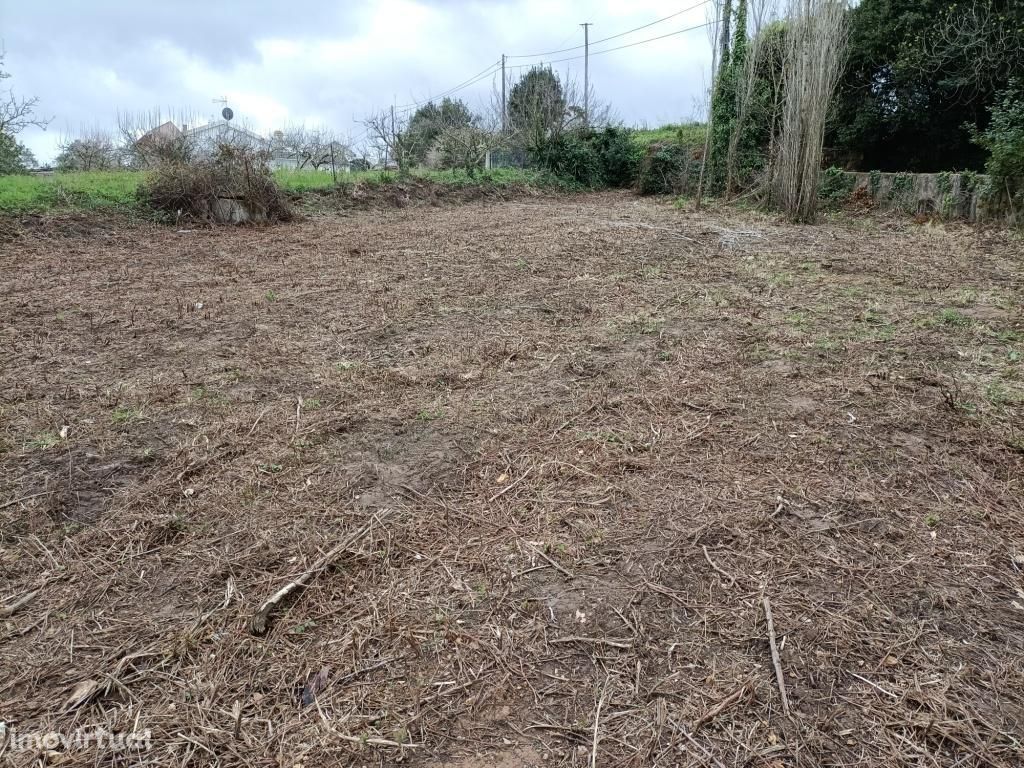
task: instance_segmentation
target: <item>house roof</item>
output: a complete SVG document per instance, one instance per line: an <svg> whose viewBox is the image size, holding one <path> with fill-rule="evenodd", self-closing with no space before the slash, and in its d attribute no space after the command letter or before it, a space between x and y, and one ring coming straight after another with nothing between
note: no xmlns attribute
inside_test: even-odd
<svg viewBox="0 0 1024 768"><path fill-rule="evenodd" d="M249 139L262 142L267 140L264 137L252 131L238 125L234 125L227 121L220 120L189 129L185 135L192 137L200 136L204 134L215 132L221 133L228 132L243 134Z"/></svg>
<svg viewBox="0 0 1024 768"><path fill-rule="evenodd" d="M138 140L139 143L150 142L160 142L172 140L180 138L183 134L181 130L171 121L167 121L142 135Z"/></svg>

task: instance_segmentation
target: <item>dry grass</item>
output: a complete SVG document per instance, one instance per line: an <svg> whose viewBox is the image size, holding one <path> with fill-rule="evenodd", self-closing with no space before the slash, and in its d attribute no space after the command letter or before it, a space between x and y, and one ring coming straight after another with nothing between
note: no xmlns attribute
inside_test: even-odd
<svg viewBox="0 0 1024 768"><path fill-rule="evenodd" d="M185 231L80 220L26 223L0 256L7 300L0 311L0 604L10 609L0 620L0 718L20 734L101 726L113 731L152 730L152 748L131 756L93 747L44 757L62 765L678 766L1019 765L1024 714L1024 588L1021 245L1000 234L858 218L802 228L731 211L693 215L624 195L325 216L277 228ZM315 565L301 586L270 611L265 634L253 634L250 621L265 599ZM0 760L27 767L40 756L6 746ZM764 611L769 603L779 660L777 676Z"/></svg>

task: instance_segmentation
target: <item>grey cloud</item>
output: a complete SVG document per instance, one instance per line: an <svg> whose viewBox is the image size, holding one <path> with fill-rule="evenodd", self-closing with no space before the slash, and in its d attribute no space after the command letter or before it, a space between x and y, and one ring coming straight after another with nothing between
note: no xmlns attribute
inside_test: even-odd
<svg viewBox="0 0 1024 768"><path fill-rule="evenodd" d="M559 3L519 0L490 3L459 0L383 0L379 2L313 2L309 0L233 3L194 0L149 3L77 2L58 0L49 3L4 2L0 15L0 35L8 52L7 67L15 77L6 82L22 93L39 95L45 112L56 118L48 134L28 133L23 137L41 158L52 157L55 133L88 125L112 125L117 111L172 107L212 115L216 108L211 99L224 93L235 94L239 113L260 129L269 130L272 123L320 119L343 131L360 132L357 120L374 108L422 99L455 85L506 53L529 53L580 44L579 20L591 20L602 37L681 10L667 2L611 0L598 4L575 0ZM592 85L626 123L677 121L691 116L709 58L705 33L695 32L660 43L592 58ZM489 102L492 85L487 79L457 94L475 107ZM293 47L296 55L267 54L267 41L284 41ZM559 72L581 77L580 61L553 65ZM622 42L680 28L682 24L668 23Z"/></svg>

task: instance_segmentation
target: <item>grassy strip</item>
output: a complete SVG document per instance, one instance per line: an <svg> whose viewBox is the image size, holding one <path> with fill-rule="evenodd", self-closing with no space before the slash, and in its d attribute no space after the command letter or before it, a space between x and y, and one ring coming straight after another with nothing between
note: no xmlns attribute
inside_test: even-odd
<svg viewBox="0 0 1024 768"><path fill-rule="evenodd" d="M60 208L69 209L91 210L103 208L127 208L136 206L136 189L142 177L140 173L117 171L96 171L45 176L16 175L0 177L0 211L15 213L36 212Z"/></svg>
<svg viewBox="0 0 1024 768"><path fill-rule="evenodd" d="M706 124L693 122L679 125L671 124L654 129L636 130L632 136L636 143L645 148L654 142L677 142L686 146L696 146L704 144L706 129Z"/></svg>
<svg viewBox="0 0 1024 768"><path fill-rule="evenodd" d="M0 212L22 214L58 209L69 210L130 209L139 207L136 191L146 176L143 172L121 171L94 171L40 176L21 175L0 176ZM522 185L546 188L571 189L574 185L547 172L508 168L477 172L473 177L461 171L417 171L412 175L417 179L455 187L482 185L507 186ZM335 184L330 170L277 170L274 176L285 191L298 194L309 191L331 189ZM394 172L367 171L351 173L339 173L337 186L348 189L358 183L372 186L400 181Z"/></svg>

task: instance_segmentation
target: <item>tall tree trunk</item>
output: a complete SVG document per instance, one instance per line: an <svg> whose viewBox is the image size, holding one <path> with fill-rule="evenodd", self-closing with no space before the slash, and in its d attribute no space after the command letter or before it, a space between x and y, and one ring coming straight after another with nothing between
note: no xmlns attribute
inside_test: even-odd
<svg viewBox="0 0 1024 768"><path fill-rule="evenodd" d="M696 210L701 210L707 168L711 158L711 139L714 122L714 101L717 95L717 86L721 73L728 62L730 31L730 21L732 9L732 0L724 0L720 18L720 49L718 66L713 75L709 107L709 114L695 203Z"/></svg>

